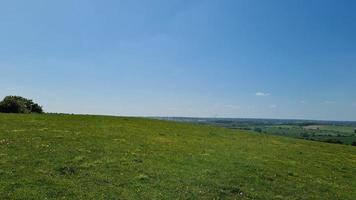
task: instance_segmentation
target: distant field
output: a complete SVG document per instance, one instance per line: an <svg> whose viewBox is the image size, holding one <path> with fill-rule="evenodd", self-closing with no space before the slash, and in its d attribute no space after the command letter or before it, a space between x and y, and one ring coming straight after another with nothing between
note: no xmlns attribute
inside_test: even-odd
<svg viewBox="0 0 356 200"><path fill-rule="evenodd" d="M356 148L351 146L316 142L229 129L203 125L197 125L139 118L129 118L94 116L56 115L26 115L0 114L0 199L267 199L337 199L354 200L356 196Z"/></svg>
<svg viewBox="0 0 356 200"><path fill-rule="evenodd" d="M306 120L271 119L255 119L233 118L181 118L160 118L169 121L186 122L198 124L204 124L240 130L248 130L265 134L283 136L309 140L323 142L341 144L356 146L356 122L348 121L328 121Z"/></svg>
<svg viewBox="0 0 356 200"><path fill-rule="evenodd" d="M311 140L322 141L333 143L341 143L350 145L354 142L356 142L356 135L355 131L356 127L348 126L343 126L321 125L310 125L306 126L292 125L287 125L271 126L265 125L260 127L264 133L298 138Z"/></svg>
<svg viewBox="0 0 356 200"><path fill-rule="evenodd" d="M324 125L309 125L311 126L306 126L303 128L315 130L330 131L340 132L345 133L350 135L355 134L356 127L348 126L340 126Z"/></svg>

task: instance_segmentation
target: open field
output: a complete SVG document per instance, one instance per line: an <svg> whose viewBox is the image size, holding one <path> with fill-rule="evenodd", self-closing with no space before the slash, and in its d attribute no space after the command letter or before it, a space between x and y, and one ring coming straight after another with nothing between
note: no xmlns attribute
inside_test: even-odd
<svg viewBox="0 0 356 200"><path fill-rule="evenodd" d="M269 135L209 126L138 118L127 118L96 116L58 115L28 115L0 114L0 199L323 199L356 199L356 148L351 146L323 143Z"/></svg>
<svg viewBox="0 0 356 200"><path fill-rule="evenodd" d="M273 119L259 119L227 118L228 119L220 118L181 118L158 118L165 120L183 122L187 122L199 124L205 124L228 128L230 129L249 130L261 133L272 135L284 136L302 139L324 142L351 145L356 145L356 122L350 121L328 121L306 120L295 120Z"/></svg>
<svg viewBox="0 0 356 200"><path fill-rule="evenodd" d="M306 126L296 125L282 125L278 126L260 126L261 129L264 133L292 137L304 139L320 141L325 142L345 144L350 145L354 142L356 142L356 132L355 134L356 127L349 126L321 125L310 125Z"/></svg>
<svg viewBox="0 0 356 200"><path fill-rule="evenodd" d="M356 127L354 126L343 126L321 125L309 125L311 126L306 126L302 128L315 130L328 131L332 131L339 132L347 134L352 135L355 133L356 133Z"/></svg>

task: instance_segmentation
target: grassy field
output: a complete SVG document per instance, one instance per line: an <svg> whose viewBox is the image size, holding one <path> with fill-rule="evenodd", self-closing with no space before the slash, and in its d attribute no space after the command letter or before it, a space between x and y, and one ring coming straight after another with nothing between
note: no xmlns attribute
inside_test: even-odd
<svg viewBox="0 0 356 200"><path fill-rule="evenodd" d="M255 119L233 118L169 118L160 118L166 120L180 122L188 122L198 124L203 124L210 125L232 129L245 130L253 131L259 133L296 138L322 142L350 145L356 146L356 122L348 121L324 121L310 120L266 119Z"/></svg>
<svg viewBox="0 0 356 200"><path fill-rule="evenodd" d="M356 135L355 131L356 127L346 126L319 125L302 126L296 125L281 125L277 126L260 126L261 130L265 133L270 134L285 136L320 141L327 141L329 140L340 143L350 145L354 142L356 142Z"/></svg>
<svg viewBox="0 0 356 200"><path fill-rule="evenodd" d="M356 148L351 146L323 143L222 128L138 118L126 118L95 116L57 115L26 115L0 114L0 199L156 199L322 199L346 199L354 200L356 196Z"/></svg>
<svg viewBox="0 0 356 200"><path fill-rule="evenodd" d="M303 128L308 129L316 130L327 131L331 131L338 132L350 135L353 135L355 133L356 127L348 126L339 126L323 125L316 126L310 125L312 126L306 126Z"/></svg>

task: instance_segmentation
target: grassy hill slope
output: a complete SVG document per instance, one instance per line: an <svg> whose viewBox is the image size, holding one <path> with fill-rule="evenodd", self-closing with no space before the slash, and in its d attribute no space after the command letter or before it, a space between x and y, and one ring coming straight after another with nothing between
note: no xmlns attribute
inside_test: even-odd
<svg viewBox="0 0 356 200"><path fill-rule="evenodd" d="M356 147L314 142L274 136L260 135L252 133L221 128L136 118L125 118L94 116L56 115L24 115L0 114L0 199L150 199L351 199L356 199Z"/></svg>

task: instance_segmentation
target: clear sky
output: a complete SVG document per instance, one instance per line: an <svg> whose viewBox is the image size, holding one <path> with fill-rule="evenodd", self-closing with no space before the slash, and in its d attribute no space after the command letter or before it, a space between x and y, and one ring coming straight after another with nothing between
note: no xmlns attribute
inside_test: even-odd
<svg viewBox="0 0 356 200"><path fill-rule="evenodd" d="M0 8L0 98L6 95L21 95L38 101L49 112L57 112L120 115L159 116L227 117L288 118L346 120L356 120L356 1L350 0L173 0L64 0L57 1L39 0L1 0Z"/></svg>

